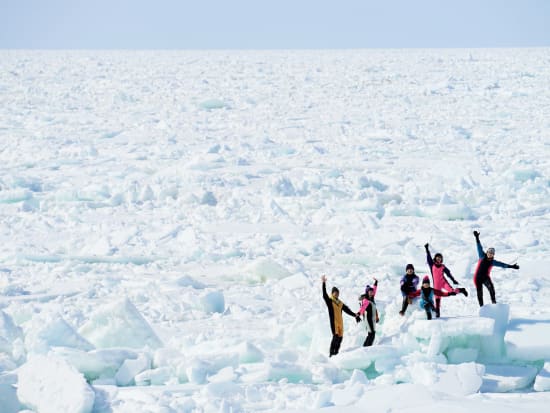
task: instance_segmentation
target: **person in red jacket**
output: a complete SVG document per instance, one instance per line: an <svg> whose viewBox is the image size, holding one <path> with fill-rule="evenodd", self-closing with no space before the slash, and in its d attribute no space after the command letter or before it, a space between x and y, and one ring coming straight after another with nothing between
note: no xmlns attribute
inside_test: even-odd
<svg viewBox="0 0 550 413"><path fill-rule="evenodd" d="M329 315L331 329L333 337L331 343L329 353L329 357L338 354L343 338L344 327L343 322L342 311L355 318L357 322L360 322L360 318L346 305L339 299L339 291L337 287L333 287L331 291L331 296L328 295L326 289L326 276L322 275L322 286L323 298L327 306Z"/></svg>
<svg viewBox="0 0 550 413"><path fill-rule="evenodd" d="M434 304L434 297L438 297L456 295L456 292L452 291L448 292L443 291L430 287L430 280L428 275L425 275L422 282L421 288L407 295L412 298L420 296L419 306L425 310L428 321L432 319L432 311L436 312L437 317L439 317L436 307Z"/></svg>
<svg viewBox="0 0 550 413"><path fill-rule="evenodd" d="M492 304L496 304L496 296L494 286L490 276L491 270L493 266L504 268L520 269L518 263L512 264L507 264L494 259L495 252L495 248L488 248L485 253L479 239L480 232L474 231L473 233L476 240L476 244L479 258L476 269L474 273L474 283L476 287L478 300L480 308L484 305L483 296L483 286L485 285L489 292Z"/></svg>

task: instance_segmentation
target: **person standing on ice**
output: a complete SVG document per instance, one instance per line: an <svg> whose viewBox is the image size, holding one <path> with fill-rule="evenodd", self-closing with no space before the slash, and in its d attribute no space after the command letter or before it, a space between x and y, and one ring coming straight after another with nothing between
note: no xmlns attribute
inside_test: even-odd
<svg viewBox="0 0 550 413"><path fill-rule="evenodd" d="M517 263L513 264L507 264L494 259L495 249L491 247L485 253L479 239L480 232L474 231L473 233L476 240L476 244L479 258L474 275L473 281L477 291L477 296L480 308L484 305L483 298L483 284L487 287L493 304L496 304L496 296L494 287L490 275L492 267L495 266L503 268L508 268L519 269L519 265Z"/></svg>
<svg viewBox="0 0 550 413"><path fill-rule="evenodd" d="M420 296L420 300L419 304L421 308L425 310L428 321L432 319L432 312L433 310L438 318L439 316L436 306L434 304L434 297L439 298L443 296L447 296L456 295L456 292L452 291L447 292L437 289L430 287L430 280L428 275L424 275L421 288L407 295L412 298Z"/></svg>
<svg viewBox="0 0 550 413"><path fill-rule="evenodd" d="M329 357L338 354L343 338L343 322L342 311L355 318L358 323L361 319L346 305L339 299L339 291L337 287L332 287L331 296L328 295L326 289L326 276L322 275L322 286L323 298L327 306L329 315L331 329L333 337L331 343L329 353Z"/></svg>
<svg viewBox="0 0 550 413"><path fill-rule="evenodd" d="M411 299L408 294L417 290L419 281L419 277L415 274L415 270L413 264L407 264L406 269L406 273L401 279L400 283L400 287L403 299L401 311L399 311L400 316L404 316L407 308L410 303Z"/></svg>
<svg viewBox="0 0 550 413"><path fill-rule="evenodd" d="M441 253L436 253L433 259L429 250L429 245L427 242L424 246L427 254L427 260L432 276L434 287L434 289L452 292L457 293L461 293L468 297L468 293L465 288L453 288L444 276L447 275L456 286L458 282L452 275L450 271L443 263L443 257ZM442 298L438 297L435 300L435 313L437 318L440 317L441 299Z"/></svg>
<svg viewBox="0 0 550 413"><path fill-rule="evenodd" d="M377 287L378 282L375 277L373 286L367 285L364 294L360 296L360 301L361 303L360 308L356 315L358 317L362 316L367 322L367 329L368 333L366 338L362 346L372 346L374 341L376 328L375 327L379 320L378 313L376 307L375 298Z"/></svg>

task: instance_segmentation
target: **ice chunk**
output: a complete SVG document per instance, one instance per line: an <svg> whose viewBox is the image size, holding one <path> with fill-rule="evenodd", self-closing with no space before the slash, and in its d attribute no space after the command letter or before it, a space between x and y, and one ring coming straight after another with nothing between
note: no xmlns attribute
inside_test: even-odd
<svg viewBox="0 0 550 413"><path fill-rule="evenodd" d="M484 366L476 363L465 363L457 365L449 365L434 363L424 363L420 362L409 365L410 375L414 383L436 388L437 391L457 396L462 396L477 393L482 385L482 376L484 372Z"/></svg>
<svg viewBox="0 0 550 413"><path fill-rule="evenodd" d="M76 369L60 358L42 356L38 355L29 359L18 371L18 386L17 395L21 403L41 413L56 413L60 412L89 413L93 409L95 394L82 375Z"/></svg>
<svg viewBox="0 0 550 413"><path fill-rule="evenodd" d="M206 191L202 196L200 203L201 204L203 205L216 206L218 202L214 194L210 191Z"/></svg>
<svg viewBox="0 0 550 413"><path fill-rule="evenodd" d="M550 315L537 315L527 319L511 318L505 337L507 356L512 359L529 361L544 360L550 360Z"/></svg>
<svg viewBox="0 0 550 413"><path fill-rule="evenodd" d="M23 409L18 400L16 392L17 375L13 374L0 374L0 411L3 413L13 413L18 412Z"/></svg>
<svg viewBox="0 0 550 413"><path fill-rule="evenodd" d="M15 324L10 316L4 312L0 310L0 353L5 352L11 354L13 349L13 342L17 339L23 339L23 333L22 329Z"/></svg>
<svg viewBox="0 0 550 413"><path fill-rule="evenodd" d="M59 315L42 315L34 318L30 323L30 326L25 326L28 331L25 340L25 344L27 351L42 354L46 354L50 348L57 346L60 347L68 347L87 351L91 350L95 347L79 334Z"/></svg>
<svg viewBox="0 0 550 413"><path fill-rule="evenodd" d="M210 99L200 103L199 106L201 108L208 111L212 110L228 108L229 106L227 103L219 99Z"/></svg>
<svg viewBox="0 0 550 413"><path fill-rule="evenodd" d="M473 362L477 360L480 351L476 348L462 348L456 347L448 350L446 354L447 354L448 361L449 363L458 364L462 363Z"/></svg>
<svg viewBox="0 0 550 413"><path fill-rule="evenodd" d="M206 285L196 280L189 276L186 275L181 277L177 280L177 285L182 287L186 287L189 286L195 289L203 289L207 286Z"/></svg>
<svg viewBox="0 0 550 413"><path fill-rule="evenodd" d="M153 349L161 347L162 343L147 322L132 303L127 298L106 306L99 308L85 324L79 329L79 333L98 348L120 347L137 348L142 348L147 346Z"/></svg>
<svg viewBox="0 0 550 413"><path fill-rule="evenodd" d="M307 277L303 273L299 273L285 278L280 281L280 286L285 290L294 290L298 288L310 288L311 284Z"/></svg>
<svg viewBox="0 0 550 413"><path fill-rule="evenodd" d="M361 347L350 351L342 352L332 358L332 362L341 369L353 370L358 369L364 370L370 367L373 362L383 364L383 360L398 360L402 353L397 347L386 345L378 345L370 347Z"/></svg>
<svg viewBox="0 0 550 413"><path fill-rule="evenodd" d="M213 291L202 294L199 299L201 307L206 313L223 313L225 309L225 303L224 296L223 292L219 291Z"/></svg>
<svg viewBox="0 0 550 413"><path fill-rule="evenodd" d="M545 392L546 391L550 391L550 362L545 362L543 367L535 379L534 388L535 391Z"/></svg>
<svg viewBox="0 0 550 413"><path fill-rule="evenodd" d="M529 367L505 365L487 365L485 373L483 377L483 384L480 390L482 392L498 393L514 391L524 389L532 384L537 374L537 369L533 367Z"/></svg>
<svg viewBox="0 0 550 413"><path fill-rule="evenodd" d="M238 347L239 361L241 363L255 363L263 361L264 357L262 351L252 344L248 342L244 342Z"/></svg>
<svg viewBox="0 0 550 413"><path fill-rule="evenodd" d="M115 379L118 386L126 386L131 384L135 384L134 377L138 374L150 368L151 362L149 358L145 354L140 354L137 359L126 359L115 375Z"/></svg>
<svg viewBox="0 0 550 413"><path fill-rule="evenodd" d="M481 340L481 354L485 360L489 360L498 361L504 356L505 352L504 336L508 325L509 315L509 306L505 304L492 304L483 306L479 310L480 317L486 317L494 320L494 331L492 335Z"/></svg>
<svg viewBox="0 0 550 413"><path fill-rule="evenodd" d="M98 378L113 378L125 360L138 359L138 353L134 351L126 349L119 349L115 348L98 350L93 350L89 352L85 352L80 350L68 348L53 348L51 353L65 360L83 374L89 380L94 380Z"/></svg>
<svg viewBox="0 0 550 413"><path fill-rule="evenodd" d="M263 281L274 279L282 279L287 277L291 275L289 271L281 265L274 261L270 259L266 258L267 259L261 259L255 262L248 267L247 271L251 276L254 280Z"/></svg>
<svg viewBox="0 0 550 413"><path fill-rule="evenodd" d="M134 378L135 384L139 386L150 385L162 385L166 384L171 381L175 378L175 371L170 367L161 367L154 369L146 370L138 374Z"/></svg>
<svg viewBox="0 0 550 413"><path fill-rule="evenodd" d="M439 334L446 337L453 337L473 335L486 336L490 336L493 334L495 321L493 319L481 317L477 318L467 317L459 317L455 318L435 320L415 320L414 324L409 328L409 332L418 338L425 339L429 339L435 334Z"/></svg>

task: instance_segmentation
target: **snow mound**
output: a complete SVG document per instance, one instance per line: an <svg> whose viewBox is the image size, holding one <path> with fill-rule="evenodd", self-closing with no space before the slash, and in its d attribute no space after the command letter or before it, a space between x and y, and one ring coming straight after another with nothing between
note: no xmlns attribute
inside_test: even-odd
<svg viewBox="0 0 550 413"><path fill-rule="evenodd" d="M87 322L80 327L79 333L97 348L102 349L112 347L125 347L137 349L148 347L154 349L161 347L162 343L150 326L137 309L127 298L106 306L97 310Z"/></svg>

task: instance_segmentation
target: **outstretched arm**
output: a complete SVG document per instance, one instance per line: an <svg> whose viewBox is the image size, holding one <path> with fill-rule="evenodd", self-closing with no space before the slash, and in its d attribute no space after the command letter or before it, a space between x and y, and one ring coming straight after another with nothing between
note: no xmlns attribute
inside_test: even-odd
<svg viewBox="0 0 550 413"><path fill-rule="evenodd" d="M348 306L344 304L342 308L344 312L353 317L356 318L357 314L350 310Z"/></svg>
<svg viewBox="0 0 550 413"><path fill-rule="evenodd" d="M515 264L507 264L496 260L492 260L494 261L492 262L494 266L502 268L508 268L519 269L519 265L517 263Z"/></svg>
<svg viewBox="0 0 550 413"><path fill-rule="evenodd" d="M408 297L415 298L413 297L417 297L421 294L421 290L419 289L417 290L412 292L408 294Z"/></svg>
<svg viewBox="0 0 550 413"><path fill-rule="evenodd" d="M444 272L452 281L455 285L459 283L458 282L452 275L450 271L447 267L444 267Z"/></svg>

